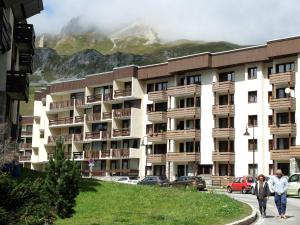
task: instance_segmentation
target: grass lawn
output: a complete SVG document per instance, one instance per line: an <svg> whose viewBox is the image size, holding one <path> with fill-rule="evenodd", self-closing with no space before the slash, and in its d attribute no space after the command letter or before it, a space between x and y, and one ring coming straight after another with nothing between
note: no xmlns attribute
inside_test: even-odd
<svg viewBox="0 0 300 225"><path fill-rule="evenodd" d="M81 181L81 191L77 199L76 212L72 218L64 219L58 219L55 224L60 225L105 225L109 224L120 225L128 224L135 225L203 225L213 225L224 224L249 215L251 211L249 207L224 195L169 188L138 186L88 180Z"/></svg>

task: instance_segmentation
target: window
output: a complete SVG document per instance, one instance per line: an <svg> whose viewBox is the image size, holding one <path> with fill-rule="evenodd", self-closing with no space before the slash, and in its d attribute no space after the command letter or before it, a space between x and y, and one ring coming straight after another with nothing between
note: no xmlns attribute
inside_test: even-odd
<svg viewBox="0 0 300 225"><path fill-rule="evenodd" d="M248 94L248 103L256 103L257 101L257 91L249 91Z"/></svg>
<svg viewBox="0 0 300 225"><path fill-rule="evenodd" d="M252 175L254 171L254 175L256 175L258 174L257 171L258 173L257 168L258 168L256 163L255 165L254 163L254 167L253 169L253 164L249 164L248 167L248 174Z"/></svg>
<svg viewBox="0 0 300 225"><path fill-rule="evenodd" d="M168 82L163 82L159 83L156 83L155 86L155 91L158 91L167 90L168 84Z"/></svg>
<svg viewBox="0 0 300 225"><path fill-rule="evenodd" d="M81 134L82 132L82 127L69 127L69 134Z"/></svg>
<svg viewBox="0 0 300 225"><path fill-rule="evenodd" d="M201 76L199 75L195 75L197 76L188 76L187 79L187 85L194 84L201 84Z"/></svg>
<svg viewBox="0 0 300 225"><path fill-rule="evenodd" d="M107 131L108 125L107 123L95 123L93 124L92 125L92 132L94 132Z"/></svg>
<svg viewBox="0 0 300 225"><path fill-rule="evenodd" d="M295 66L293 62L289 62L291 63L277 64L276 67L276 72L278 73L282 73L286 72L293 71L295 70Z"/></svg>
<svg viewBox="0 0 300 225"><path fill-rule="evenodd" d="M147 95L149 92L153 92L154 90L154 84L147 84Z"/></svg>
<svg viewBox="0 0 300 225"><path fill-rule="evenodd" d="M44 138L44 131L40 131L40 138Z"/></svg>
<svg viewBox="0 0 300 225"><path fill-rule="evenodd" d="M229 141L229 144L228 141L219 141L219 147L218 151L221 152L234 152L234 141ZM228 148L229 146L229 150Z"/></svg>
<svg viewBox="0 0 300 225"><path fill-rule="evenodd" d="M289 119L289 113L285 112L287 113L277 113L276 116L276 124L278 125L282 124L295 123L295 112L291 112L290 115L291 116Z"/></svg>
<svg viewBox="0 0 300 225"><path fill-rule="evenodd" d="M285 92L285 88L280 88L276 89L276 98L286 98L290 96Z"/></svg>
<svg viewBox="0 0 300 225"><path fill-rule="evenodd" d="M166 112L167 110L167 103L156 103L155 106L155 111L158 112Z"/></svg>
<svg viewBox="0 0 300 225"><path fill-rule="evenodd" d="M157 132L155 133L166 131L167 127L167 124L165 123L161 123L159 124L155 124L154 127L154 132Z"/></svg>
<svg viewBox="0 0 300 225"><path fill-rule="evenodd" d="M248 151L253 151L254 148L254 151L257 151L257 139L252 140L254 139L248 139Z"/></svg>
<svg viewBox="0 0 300 225"><path fill-rule="evenodd" d="M219 82L232 81L234 81L234 72L227 72L225 73L220 73L219 76Z"/></svg>
<svg viewBox="0 0 300 225"><path fill-rule="evenodd" d="M289 139L290 138L277 138L277 146L276 146L278 150L283 150L288 149L290 148ZM295 138L293 138L295 137L291 138L291 146L295 146Z"/></svg>
<svg viewBox="0 0 300 225"><path fill-rule="evenodd" d="M258 123L257 119L257 115L249 115L248 118L248 126L250 127L254 127L252 126L256 127Z"/></svg>
<svg viewBox="0 0 300 225"><path fill-rule="evenodd" d="M274 67L268 67L268 77L269 79L270 75L274 73L273 68Z"/></svg>
<svg viewBox="0 0 300 225"><path fill-rule="evenodd" d="M100 87L96 87L95 89L94 87L93 94L96 95L102 94L102 89L104 88Z"/></svg>
<svg viewBox="0 0 300 225"><path fill-rule="evenodd" d="M154 154L165 154L167 151L167 144L155 144L154 147Z"/></svg>
<svg viewBox="0 0 300 225"><path fill-rule="evenodd" d="M248 77L249 81L251 79L256 79L257 77L257 67L253 67L255 68L248 68Z"/></svg>
<svg viewBox="0 0 300 225"><path fill-rule="evenodd" d="M79 92L77 93L72 93L70 97L72 98L70 99L84 99L84 92Z"/></svg>

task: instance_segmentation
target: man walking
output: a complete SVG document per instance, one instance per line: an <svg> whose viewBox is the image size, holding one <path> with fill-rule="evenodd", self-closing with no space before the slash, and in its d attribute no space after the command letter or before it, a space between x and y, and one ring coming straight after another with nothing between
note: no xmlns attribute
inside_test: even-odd
<svg viewBox="0 0 300 225"><path fill-rule="evenodd" d="M280 169L276 171L276 176L272 178L271 183L272 186L275 193L275 202L279 215L280 218L282 218L286 219L286 214L285 216L286 211L287 197L286 193L288 186L288 182L287 180L283 175L282 171Z"/></svg>

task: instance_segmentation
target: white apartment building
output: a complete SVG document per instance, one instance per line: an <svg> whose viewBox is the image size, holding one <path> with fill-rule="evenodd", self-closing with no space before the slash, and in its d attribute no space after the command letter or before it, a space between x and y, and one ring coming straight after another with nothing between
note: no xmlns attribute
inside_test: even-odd
<svg viewBox="0 0 300 225"><path fill-rule="evenodd" d="M94 175L102 176L117 175L142 176L149 175L165 175L172 180L177 176L190 175L203 175L211 177L213 184L219 185L225 183L232 177L250 174L272 174L276 168L280 168L287 174L299 171L300 147L300 137L298 136L300 112L297 108L300 100L297 96L300 91L299 81L300 51L300 37L293 37L268 42L264 45L224 52L199 54L170 59L165 63L140 67L136 66L119 67L110 72L90 75L83 79L54 83L35 95L32 146L32 168L42 171L55 150L55 140L60 136L64 136L66 147L66 156L79 162L83 173L88 173L88 162L91 158L95 160ZM246 127L250 135L245 136Z"/></svg>

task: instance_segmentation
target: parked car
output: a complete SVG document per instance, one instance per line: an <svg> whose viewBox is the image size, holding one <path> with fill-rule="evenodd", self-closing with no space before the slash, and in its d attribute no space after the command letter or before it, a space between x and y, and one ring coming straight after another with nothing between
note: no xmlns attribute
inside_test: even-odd
<svg viewBox="0 0 300 225"><path fill-rule="evenodd" d="M124 176L126 177L121 177L116 180L117 183L131 184L136 185L138 183L138 179L134 179L129 177Z"/></svg>
<svg viewBox="0 0 300 225"><path fill-rule="evenodd" d="M147 176L142 180L140 181L136 184L143 185L154 185L165 186L169 186L169 182L167 178L166 177L156 176Z"/></svg>
<svg viewBox="0 0 300 225"><path fill-rule="evenodd" d="M269 188L269 192L270 190L271 196L274 192L274 191L272 187L271 180L274 176L275 175L269 175L271 176L266 176L266 182L268 182ZM252 183L251 188L251 194L254 195L255 195L254 190L255 192L256 181Z"/></svg>
<svg viewBox="0 0 300 225"><path fill-rule="evenodd" d="M232 193L234 191L240 191L244 194L248 193L250 192L252 183L255 183L256 181L256 179L250 176L242 176L244 177L239 177L235 178L233 182L230 182L227 186L227 191L228 193Z"/></svg>
<svg viewBox="0 0 300 225"><path fill-rule="evenodd" d="M296 173L296 174L291 175L288 180L288 186L287 195L290 196L298 196L300 199L300 173Z"/></svg>
<svg viewBox="0 0 300 225"><path fill-rule="evenodd" d="M182 176L180 177L174 181L170 183L170 186L173 187L186 187L184 188L190 187L197 188L197 190L204 190L206 187L206 182L201 178L203 177L191 176Z"/></svg>

